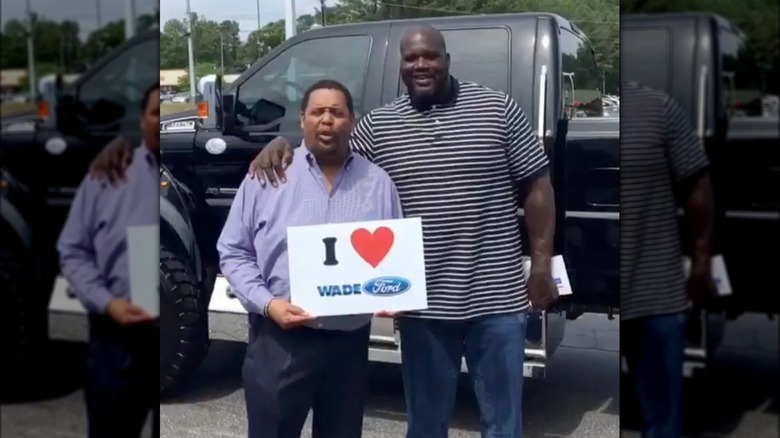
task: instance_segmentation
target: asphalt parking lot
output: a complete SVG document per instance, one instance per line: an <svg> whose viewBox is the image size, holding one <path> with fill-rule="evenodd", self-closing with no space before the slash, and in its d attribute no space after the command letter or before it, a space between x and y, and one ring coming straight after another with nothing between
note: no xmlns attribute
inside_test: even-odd
<svg viewBox="0 0 780 438"><path fill-rule="evenodd" d="M618 322L599 315L586 315L569 324L564 342L549 367L546 379L526 382L525 436L529 438L546 437L617 437L622 423L625 437L638 437L627 397L621 409L618 348L619 342ZM689 436L751 438L777 436L778 427L777 400L778 340L778 323L759 316L749 316L731 324L727 331L727 336L709 375L688 387L686 412L695 407L702 415L687 415ZM239 372L244 350L242 344L221 342L215 344L209 357L195 377L194 384L161 405L161 436L170 438L245 437L245 412ZM67 377L63 371L57 381L61 382L58 396L32 402L2 405L2 429L4 437L85 437L82 394L74 377L66 385L61 381ZM405 431L403 395L400 374L395 366L378 365L373 367L369 390L370 400L365 419L365 438L402 437ZM479 419L473 395L465 381L461 388L450 435L454 438L478 436ZM77 363L78 353L71 345L69 353L62 353L73 363Z"/></svg>

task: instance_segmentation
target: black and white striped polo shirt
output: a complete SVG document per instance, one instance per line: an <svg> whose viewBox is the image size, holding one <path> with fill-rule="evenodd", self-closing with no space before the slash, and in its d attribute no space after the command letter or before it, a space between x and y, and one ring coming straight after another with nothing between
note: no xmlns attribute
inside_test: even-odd
<svg viewBox="0 0 780 438"><path fill-rule="evenodd" d="M462 320L486 315L521 311L529 306L521 260L521 238L517 214L519 201L516 183L544 171L548 163L547 157L518 104L504 93L470 82L453 80L454 94L448 103L421 112L412 106L408 95L402 96L385 106L371 111L357 123L351 143L353 150L382 167L396 184L406 217L422 217L429 309L408 315L442 319Z"/></svg>
<svg viewBox="0 0 780 438"><path fill-rule="evenodd" d="M625 320L648 316L668 314L685 310L688 304L685 279L681 260L682 254L677 212L680 203L676 196L680 189L706 172L708 161L702 145L696 136L686 115L673 99L663 93L635 83L627 82L621 85L620 192L620 257L621 319Z"/></svg>

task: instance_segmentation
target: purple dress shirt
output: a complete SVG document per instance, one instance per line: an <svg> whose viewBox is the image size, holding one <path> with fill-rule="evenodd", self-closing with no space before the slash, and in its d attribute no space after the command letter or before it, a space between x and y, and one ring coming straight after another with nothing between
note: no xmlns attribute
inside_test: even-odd
<svg viewBox="0 0 780 438"><path fill-rule="evenodd" d="M272 298L289 299L289 269L286 236L287 227L403 218L395 185L385 171L362 157L350 154L334 182L332 192L328 193L324 177L313 155L303 145L295 150L295 156L286 173L288 182L279 187L263 186L247 177L240 186L232 204L229 215L217 244L220 257L220 267L236 296L248 312L262 315L266 305ZM353 330L370 323L372 315L351 315L335 317L322 317L307 325L313 328L331 330Z"/></svg>
<svg viewBox="0 0 780 438"><path fill-rule="evenodd" d="M108 303L115 298L130 299L128 255L126 240L128 227L159 224L159 166L155 157L146 146L142 145L135 150L133 162L126 171L126 182L116 187L88 176L83 181L75 197L57 245L62 275L67 279L78 298L90 313L105 314Z"/></svg>

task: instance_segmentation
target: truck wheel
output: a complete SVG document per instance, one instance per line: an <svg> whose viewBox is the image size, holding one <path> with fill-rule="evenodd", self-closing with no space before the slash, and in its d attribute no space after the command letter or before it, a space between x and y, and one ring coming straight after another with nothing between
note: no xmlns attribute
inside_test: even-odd
<svg viewBox="0 0 780 438"><path fill-rule="evenodd" d="M208 308L207 295L201 292L189 267L173 252L162 245L160 252L160 391L161 395L183 383L197 368L205 356L209 347L208 324Z"/></svg>
<svg viewBox="0 0 780 438"><path fill-rule="evenodd" d="M2 383L4 395L12 399L19 395L19 391L29 391L29 381L24 376L35 376L35 370L39 368L48 342L48 293L42 293L43 281L36 281L34 256L22 246L16 236L4 230L0 230L0 289L3 302L0 318L2 322L2 348L4 367L12 368L3 374Z"/></svg>

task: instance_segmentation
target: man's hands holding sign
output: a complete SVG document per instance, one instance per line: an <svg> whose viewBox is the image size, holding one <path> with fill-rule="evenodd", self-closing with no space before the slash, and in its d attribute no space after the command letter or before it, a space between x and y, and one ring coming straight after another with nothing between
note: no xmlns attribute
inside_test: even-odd
<svg viewBox="0 0 780 438"><path fill-rule="evenodd" d="M290 303L289 301L281 299L272 299L269 303L266 309L266 313L267 317L273 320L277 324L284 329L288 329L301 326L305 324L316 320L316 316L311 315L301 308ZM374 314L378 317L391 318L397 317L397 312L381 311Z"/></svg>

